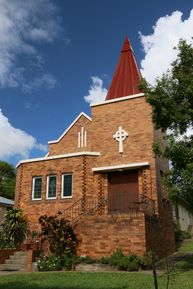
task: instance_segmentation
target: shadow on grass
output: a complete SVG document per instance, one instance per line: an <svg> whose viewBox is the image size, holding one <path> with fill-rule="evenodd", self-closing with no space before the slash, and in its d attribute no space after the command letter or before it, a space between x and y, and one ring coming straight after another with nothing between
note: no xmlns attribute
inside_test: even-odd
<svg viewBox="0 0 193 289"><path fill-rule="evenodd" d="M180 271L184 272L185 271L192 270L193 268L193 256L186 256L182 259L184 260L180 260L175 264L175 268Z"/></svg>
<svg viewBox="0 0 193 289"><path fill-rule="evenodd" d="M0 284L0 288L3 289L92 289L95 287L91 286L87 286L86 283L84 287L81 283L78 287L76 284L75 286L70 286L67 284L59 284L55 285L43 284L41 285L36 282L23 282L21 281L16 283L13 281L7 282L3 284ZM126 285L122 285L124 286L110 287L108 288L110 289L128 289L128 286ZM105 287L101 287L101 289L105 289Z"/></svg>

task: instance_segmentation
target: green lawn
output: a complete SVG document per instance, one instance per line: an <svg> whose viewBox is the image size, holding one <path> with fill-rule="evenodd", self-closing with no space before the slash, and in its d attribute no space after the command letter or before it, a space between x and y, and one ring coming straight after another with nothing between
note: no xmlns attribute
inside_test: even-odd
<svg viewBox="0 0 193 289"><path fill-rule="evenodd" d="M178 251L181 252L185 253L190 252L192 252L193 254L193 240L191 239L189 240L185 240L179 248Z"/></svg>
<svg viewBox="0 0 193 289"><path fill-rule="evenodd" d="M152 275L139 273L91 273L69 272L45 272L43 273L37 273L17 274L4 276L0 276L0 288L3 289L60 289L62 288L65 289L153 289ZM170 289L193 289L193 271L189 270L189 271L182 273L178 273L171 276L171 280ZM158 281L159 283L159 289L166 289L166 280L165 276L160 276Z"/></svg>

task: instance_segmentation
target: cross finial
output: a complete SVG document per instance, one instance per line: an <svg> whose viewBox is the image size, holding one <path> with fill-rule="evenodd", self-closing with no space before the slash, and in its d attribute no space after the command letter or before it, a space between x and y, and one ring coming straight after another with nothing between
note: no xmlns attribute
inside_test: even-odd
<svg viewBox="0 0 193 289"><path fill-rule="evenodd" d="M117 131L113 136L114 139L119 142L119 153L123 153L123 142L126 138L127 136L128 138L128 134L125 130L124 131L120 125Z"/></svg>

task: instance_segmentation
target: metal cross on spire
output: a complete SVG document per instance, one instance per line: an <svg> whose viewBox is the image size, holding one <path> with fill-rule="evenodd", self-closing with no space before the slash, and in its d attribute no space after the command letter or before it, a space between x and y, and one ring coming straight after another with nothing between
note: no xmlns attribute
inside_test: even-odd
<svg viewBox="0 0 193 289"><path fill-rule="evenodd" d="M117 131L113 136L114 139L119 142L119 153L123 153L123 142L126 138L127 136L128 138L128 134L125 130L124 131L120 125Z"/></svg>

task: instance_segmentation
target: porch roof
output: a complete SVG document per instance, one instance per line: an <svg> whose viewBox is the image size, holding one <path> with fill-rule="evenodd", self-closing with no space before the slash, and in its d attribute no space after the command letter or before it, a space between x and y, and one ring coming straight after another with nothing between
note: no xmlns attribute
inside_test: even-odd
<svg viewBox="0 0 193 289"><path fill-rule="evenodd" d="M94 172L107 171L105 172L112 171L116 171L130 169L141 168L139 167L149 166L149 162L137 162L139 163L134 163L122 164L110 166L100 167L92 168L92 171Z"/></svg>
<svg viewBox="0 0 193 289"><path fill-rule="evenodd" d="M14 201L10 199L5 198L1 196L0 197L0 205L11 206L15 205L14 204Z"/></svg>

